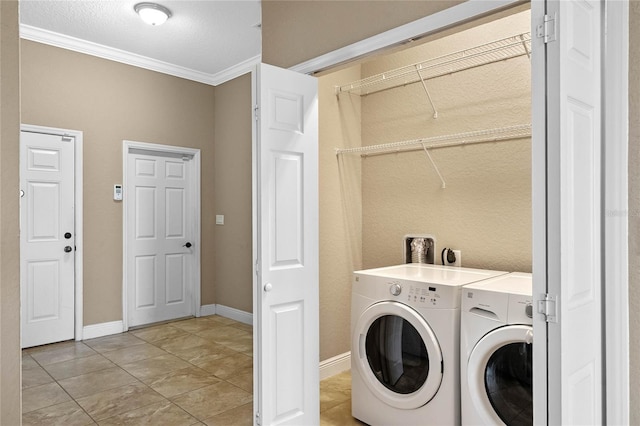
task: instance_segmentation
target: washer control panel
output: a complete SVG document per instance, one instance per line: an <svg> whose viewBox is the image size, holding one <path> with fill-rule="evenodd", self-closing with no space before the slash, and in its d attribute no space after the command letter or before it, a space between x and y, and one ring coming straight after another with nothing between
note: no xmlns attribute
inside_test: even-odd
<svg viewBox="0 0 640 426"><path fill-rule="evenodd" d="M408 282L400 280L388 281L389 293L397 300L415 307L444 308L455 308L459 306L458 299L454 293L459 292L458 287L444 286L439 286L426 283Z"/></svg>

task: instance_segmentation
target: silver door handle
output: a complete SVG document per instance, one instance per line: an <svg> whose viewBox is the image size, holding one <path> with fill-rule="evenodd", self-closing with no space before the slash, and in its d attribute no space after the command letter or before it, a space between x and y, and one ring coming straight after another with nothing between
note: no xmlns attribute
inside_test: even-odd
<svg viewBox="0 0 640 426"><path fill-rule="evenodd" d="M264 290L265 292L269 292L271 291L273 287L271 283L266 283L264 286Z"/></svg>

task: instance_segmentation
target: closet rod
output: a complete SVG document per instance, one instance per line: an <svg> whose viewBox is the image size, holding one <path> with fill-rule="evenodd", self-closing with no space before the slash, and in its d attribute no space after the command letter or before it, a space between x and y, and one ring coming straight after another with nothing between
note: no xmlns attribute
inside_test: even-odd
<svg viewBox="0 0 640 426"><path fill-rule="evenodd" d="M359 154L362 156L382 154L426 149L457 146L471 144L502 141L531 137L531 124L524 124L505 127L480 130L462 133L445 135L373 145L351 148L335 148L336 155L349 154Z"/></svg>

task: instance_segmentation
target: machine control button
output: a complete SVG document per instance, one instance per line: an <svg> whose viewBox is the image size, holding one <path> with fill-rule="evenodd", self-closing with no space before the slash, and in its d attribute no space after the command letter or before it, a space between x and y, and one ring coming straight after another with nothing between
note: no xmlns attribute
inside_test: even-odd
<svg viewBox="0 0 640 426"><path fill-rule="evenodd" d="M525 314L526 314L528 318L532 318L533 314L533 308L531 303L527 303L526 307L525 308Z"/></svg>
<svg viewBox="0 0 640 426"><path fill-rule="evenodd" d="M402 286L398 283L393 283L390 287L390 293L394 296L398 296L401 294L402 290Z"/></svg>

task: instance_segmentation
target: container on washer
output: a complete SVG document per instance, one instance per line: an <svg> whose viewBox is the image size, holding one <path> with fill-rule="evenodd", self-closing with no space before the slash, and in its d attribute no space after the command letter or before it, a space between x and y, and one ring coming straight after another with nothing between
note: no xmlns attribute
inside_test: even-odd
<svg viewBox="0 0 640 426"><path fill-rule="evenodd" d="M416 263L435 264L436 240L434 236L427 234L409 234L404 236L403 241L403 258L405 263Z"/></svg>

